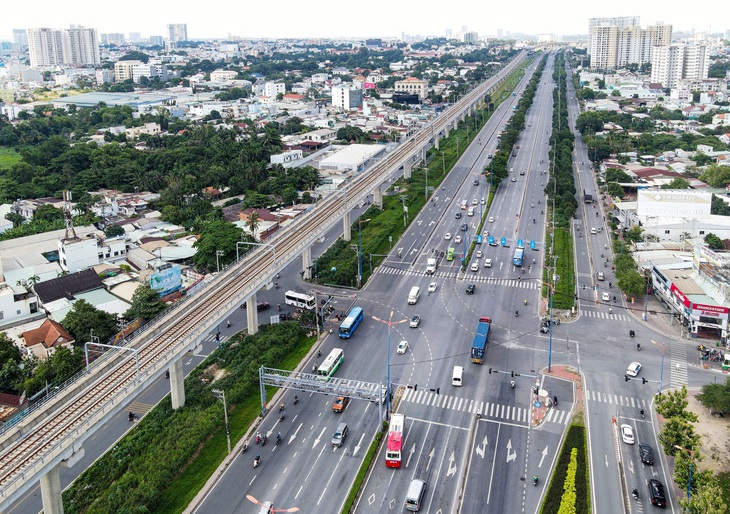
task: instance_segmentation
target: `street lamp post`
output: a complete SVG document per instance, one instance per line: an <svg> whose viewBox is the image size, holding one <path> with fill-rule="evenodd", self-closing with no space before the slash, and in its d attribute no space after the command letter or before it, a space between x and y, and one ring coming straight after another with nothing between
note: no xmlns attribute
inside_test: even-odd
<svg viewBox="0 0 730 514"><path fill-rule="evenodd" d="M217 273L219 273L219 257L224 255L225 253L224 251L220 250L216 250L216 259L217 269Z"/></svg>
<svg viewBox="0 0 730 514"><path fill-rule="evenodd" d="M395 311L391 310L387 321L371 315L371 318L379 322L386 324L388 328L387 331L388 336L387 341L387 360L386 383L386 420L389 419L390 401L390 368L391 326L409 321L406 318L393 323L392 319Z"/></svg>
<svg viewBox="0 0 730 514"><path fill-rule="evenodd" d="M224 415L226 432L227 440L227 444L228 454L232 453L231 452L230 433L228 419L227 414L227 410L225 396L225 391L218 389L213 389L212 392L214 396L222 401L224 408Z"/></svg>
<svg viewBox="0 0 730 514"><path fill-rule="evenodd" d="M360 288L362 284L362 239L361 224L368 221L369 223L370 219L366 219L364 220L358 220L358 234L359 238L358 249L358 276L357 278L358 288Z"/></svg>
<svg viewBox="0 0 730 514"><path fill-rule="evenodd" d="M674 445L674 448L685 452L689 453L690 457L689 466L689 472L687 490L687 500L689 501L691 498L691 493L692 475L693 469L694 451L680 446L678 445Z"/></svg>
<svg viewBox="0 0 730 514"><path fill-rule="evenodd" d="M649 290L649 286L650 282L649 279L650 278L645 275L646 283L645 305L644 316L644 321L648 321L648 304ZM649 263L649 268L651 273L651 263Z"/></svg>

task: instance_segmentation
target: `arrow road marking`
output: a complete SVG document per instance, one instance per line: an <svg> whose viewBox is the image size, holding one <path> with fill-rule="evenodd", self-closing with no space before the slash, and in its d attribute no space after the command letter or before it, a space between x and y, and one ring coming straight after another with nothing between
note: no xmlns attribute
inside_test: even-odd
<svg viewBox="0 0 730 514"><path fill-rule="evenodd" d="M314 441L313 446L313 450L318 445L321 440L321 438L324 433L327 429L326 427L324 428L323 428L321 433L320 434Z"/></svg>
<svg viewBox="0 0 730 514"><path fill-rule="evenodd" d="M485 450L488 443L488 439L486 435L485 435L484 439L481 444L476 447L475 451L480 457L484 458L485 454Z"/></svg>
<svg viewBox="0 0 730 514"><path fill-rule="evenodd" d="M411 459L415 452L415 442L411 447L408 453L409 453L408 458L406 462L406 468L408 467Z"/></svg>
<svg viewBox="0 0 730 514"><path fill-rule="evenodd" d="M454 475L456 474L457 468L455 464L454 465L455 457L453 451L449 459L449 467L447 471L447 477Z"/></svg>
<svg viewBox="0 0 730 514"><path fill-rule="evenodd" d="M288 444L291 444L296 438L299 431L302 427L302 423L300 423L300 424L297 428L294 434L291 436Z"/></svg>
<svg viewBox="0 0 730 514"><path fill-rule="evenodd" d="M511 439L509 439L507 445L506 444L507 450L507 455L506 462L509 462L516 459L517 454L515 450L514 453L510 454L510 450L512 450Z"/></svg>
<svg viewBox="0 0 730 514"><path fill-rule="evenodd" d="M548 451L547 446L546 446L543 451L541 457L540 462L538 466L539 468L541 467L544 460L547 455Z"/></svg>
<svg viewBox="0 0 730 514"><path fill-rule="evenodd" d="M426 469L427 471L430 469L430 465L435 453L435 449L432 448L432 449L428 456L428 461Z"/></svg>
<svg viewBox="0 0 730 514"><path fill-rule="evenodd" d="M361 437L356 446L354 447L353 456L357 456L357 454L361 447L361 444L363 440L365 434L363 433L362 432Z"/></svg>

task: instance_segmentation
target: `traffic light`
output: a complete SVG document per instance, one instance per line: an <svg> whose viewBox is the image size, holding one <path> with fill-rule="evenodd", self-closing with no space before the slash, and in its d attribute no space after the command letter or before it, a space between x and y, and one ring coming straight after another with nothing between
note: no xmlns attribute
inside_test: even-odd
<svg viewBox="0 0 730 514"><path fill-rule="evenodd" d="M642 384L646 384L647 382L646 378L642 377Z"/></svg>
<svg viewBox="0 0 730 514"><path fill-rule="evenodd" d="M415 384L413 388L415 393L416 390L417 392L417 384Z"/></svg>
<svg viewBox="0 0 730 514"><path fill-rule="evenodd" d="M628 382L629 380L629 379L628 375L624 375L625 381Z"/></svg>
<svg viewBox="0 0 730 514"><path fill-rule="evenodd" d="M437 395L441 394L440 393L440 388L437 388L436 391Z"/></svg>
<svg viewBox="0 0 730 514"><path fill-rule="evenodd" d="M492 374L492 369L490 366L489 370L489 374Z"/></svg>
<svg viewBox="0 0 730 514"><path fill-rule="evenodd" d="M511 371L511 377L514 377L515 375L514 371Z"/></svg>
<svg viewBox="0 0 730 514"><path fill-rule="evenodd" d="M220 334L218 331L216 334L216 341L219 342L220 340Z"/></svg>

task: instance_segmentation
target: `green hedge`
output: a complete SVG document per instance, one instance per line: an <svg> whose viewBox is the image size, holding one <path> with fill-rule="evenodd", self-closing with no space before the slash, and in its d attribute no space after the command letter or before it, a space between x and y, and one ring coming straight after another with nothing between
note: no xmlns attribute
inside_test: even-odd
<svg viewBox="0 0 730 514"><path fill-rule="evenodd" d="M575 488L569 493L575 495L575 514L590 514L589 473L587 455L586 435L584 426L574 424L569 427L552 477L541 510L541 514L558 514L566 511L561 511L561 505L564 501L568 489ZM575 458L575 471L571 473L571 461Z"/></svg>
<svg viewBox="0 0 730 514"><path fill-rule="evenodd" d="M186 403L184 408L173 412L169 396L143 418L134 429L80 476L63 495L64 509L67 513L85 513L178 512L190 501L227 454L225 427L222 404L211 392L213 388L225 390L232 444L240 439L259 412L258 367L263 366L291 368L300 361L313 342L295 322L262 326L260 332L253 336L237 336L231 339L189 375L185 382Z"/></svg>

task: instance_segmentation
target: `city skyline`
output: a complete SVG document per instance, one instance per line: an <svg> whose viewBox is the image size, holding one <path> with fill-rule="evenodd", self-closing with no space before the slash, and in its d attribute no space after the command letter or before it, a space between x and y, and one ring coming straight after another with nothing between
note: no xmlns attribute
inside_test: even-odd
<svg viewBox="0 0 730 514"><path fill-rule="evenodd" d="M38 0L32 9L23 8L17 3L11 4L0 19L0 40L12 40L12 29L42 28L67 28L72 24L97 29L99 33L141 33L143 37L168 35L168 24L187 24L189 39L260 38L346 38L419 36L444 36L449 28L455 37L464 26L482 36L516 33L532 34L587 35L589 17L640 16L642 27L660 22L673 25L675 32L723 32L730 27L713 26L701 10L666 10L666 4L655 0L639 4L625 0L617 0L609 5L586 8L584 4L570 3L560 7L536 0L525 0L517 5L477 5L467 11L415 9L411 6L396 3L381 12L371 8L356 10L345 20L317 9L303 10L300 2L284 0L277 4L276 16L267 8L256 6L231 10L230 16L219 10L195 10L181 8L177 13L166 5L132 0L116 8L111 16L109 12L92 9L78 0L68 0L60 11L50 0ZM520 19L519 14L529 12L529 18Z"/></svg>

